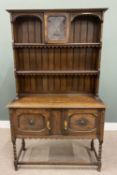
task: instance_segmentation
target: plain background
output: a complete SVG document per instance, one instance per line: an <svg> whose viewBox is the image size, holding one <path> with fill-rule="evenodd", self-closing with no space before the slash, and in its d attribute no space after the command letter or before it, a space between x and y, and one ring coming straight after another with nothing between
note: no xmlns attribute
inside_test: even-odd
<svg viewBox="0 0 117 175"><path fill-rule="evenodd" d="M13 62L12 39L11 32L10 19L9 15L6 11L6 9L37 9L46 8L44 9L51 8L96 8L101 7L101 8L105 7L109 8L107 12L106 11L104 20L103 39L103 44L102 53L101 66L100 83L99 94L100 96L107 105L106 117L106 121L109 122L117 122L117 116L116 118L117 112L117 53L116 55L117 49L117 1L115 0L0 0L0 120L8 120L8 110L6 106L11 100L15 98L15 82L13 68Z"/></svg>

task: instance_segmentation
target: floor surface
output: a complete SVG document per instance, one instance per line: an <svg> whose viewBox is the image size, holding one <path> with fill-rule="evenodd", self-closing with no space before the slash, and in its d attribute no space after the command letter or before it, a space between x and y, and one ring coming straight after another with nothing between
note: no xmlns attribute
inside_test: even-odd
<svg viewBox="0 0 117 175"><path fill-rule="evenodd" d="M55 165L57 166L52 165L28 166L23 166L19 167L18 171L14 171L13 162L13 154L11 141L10 136L10 130L8 129L0 129L0 172L5 175L59 175L111 175L117 175L117 131L106 131L105 134L103 147L102 164L102 171L98 173L95 167L86 167L84 168L76 166L65 166ZM56 160L63 161L73 161L88 162L95 161L95 159L94 155L90 150L89 152L90 145L90 141L88 140L79 140L51 140L47 139L37 140L30 139L32 140L26 140L26 145L27 149L26 153L21 155L23 156L20 158L26 161L28 160L31 161L39 161L37 160L46 161L58 161ZM18 140L17 145L19 148L21 141ZM96 141L96 145L97 147L97 143Z"/></svg>

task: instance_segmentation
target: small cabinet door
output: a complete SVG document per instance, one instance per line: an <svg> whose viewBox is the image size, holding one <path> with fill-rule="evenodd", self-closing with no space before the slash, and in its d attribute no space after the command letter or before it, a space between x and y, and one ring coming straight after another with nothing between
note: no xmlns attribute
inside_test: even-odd
<svg viewBox="0 0 117 175"><path fill-rule="evenodd" d="M66 13L45 13L44 18L45 18L44 23L45 21L45 41L48 43L66 43L68 41L69 31L69 15Z"/></svg>
<svg viewBox="0 0 117 175"><path fill-rule="evenodd" d="M13 120L15 131L17 134L18 135L26 135L26 136L28 135L29 137L33 135L34 136L48 135L49 134L50 126L50 119L49 112L48 110L38 109L40 110L33 109L35 110L28 109L30 110L26 109L18 109L13 116Z"/></svg>
<svg viewBox="0 0 117 175"><path fill-rule="evenodd" d="M64 112L64 123L63 121L64 134L71 135L84 136L89 137L89 136L93 137L92 136L96 137L97 131L98 119L98 115L97 111L89 110L68 110Z"/></svg>

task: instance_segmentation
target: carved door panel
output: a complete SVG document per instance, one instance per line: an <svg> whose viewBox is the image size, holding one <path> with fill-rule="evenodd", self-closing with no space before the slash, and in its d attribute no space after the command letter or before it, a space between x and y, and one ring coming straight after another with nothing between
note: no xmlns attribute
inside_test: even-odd
<svg viewBox="0 0 117 175"><path fill-rule="evenodd" d="M73 135L78 135L82 134L82 136L85 135L89 136L92 135L96 136L97 132L98 124L98 115L97 111L87 110L68 110L64 112L64 124L63 126L64 130L64 134Z"/></svg>
<svg viewBox="0 0 117 175"><path fill-rule="evenodd" d="M39 109L40 110L34 109L35 110L27 109L18 109L17 111L16 109L15 115L13 117L14 128L16 133L20 135L24 135L35 136L47 135L49 134L50 126L50 118L49 111L47 110L41 109L43 110Z"/></svg>

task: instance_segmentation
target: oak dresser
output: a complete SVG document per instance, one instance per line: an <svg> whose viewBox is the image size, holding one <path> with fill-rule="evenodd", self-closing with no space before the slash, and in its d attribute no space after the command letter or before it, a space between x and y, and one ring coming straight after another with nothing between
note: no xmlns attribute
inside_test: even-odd
<svg viewBox="0 0 117 175"><path fill-rule="evenodd" d="M101 160L104 126L105 106L98 95L100 69L100 65L102 42L103 16L106 9L63 9L58 10L51 9L53 10L8 10L11 16L11 20L13 39L14 65L14 69L16 81L16 91L17 95L15 99L8 105L10 117L11 131L11 139L13 144L14 156L14 165L16 171L19 165L43 164L62 165L93 165L97 166L97 170L101 171ZM67 139L91 139L90 151L95 153L96 162L87 163L71 161L61 162L53 161L49 162L30 162L20 161L20 156L26 149L25 140L30 138ZM17 151L16 140L21 138L22 145L18 154ZM94 143L95 138L99 141L99 148L98 153L95 148Z"/></svg>

